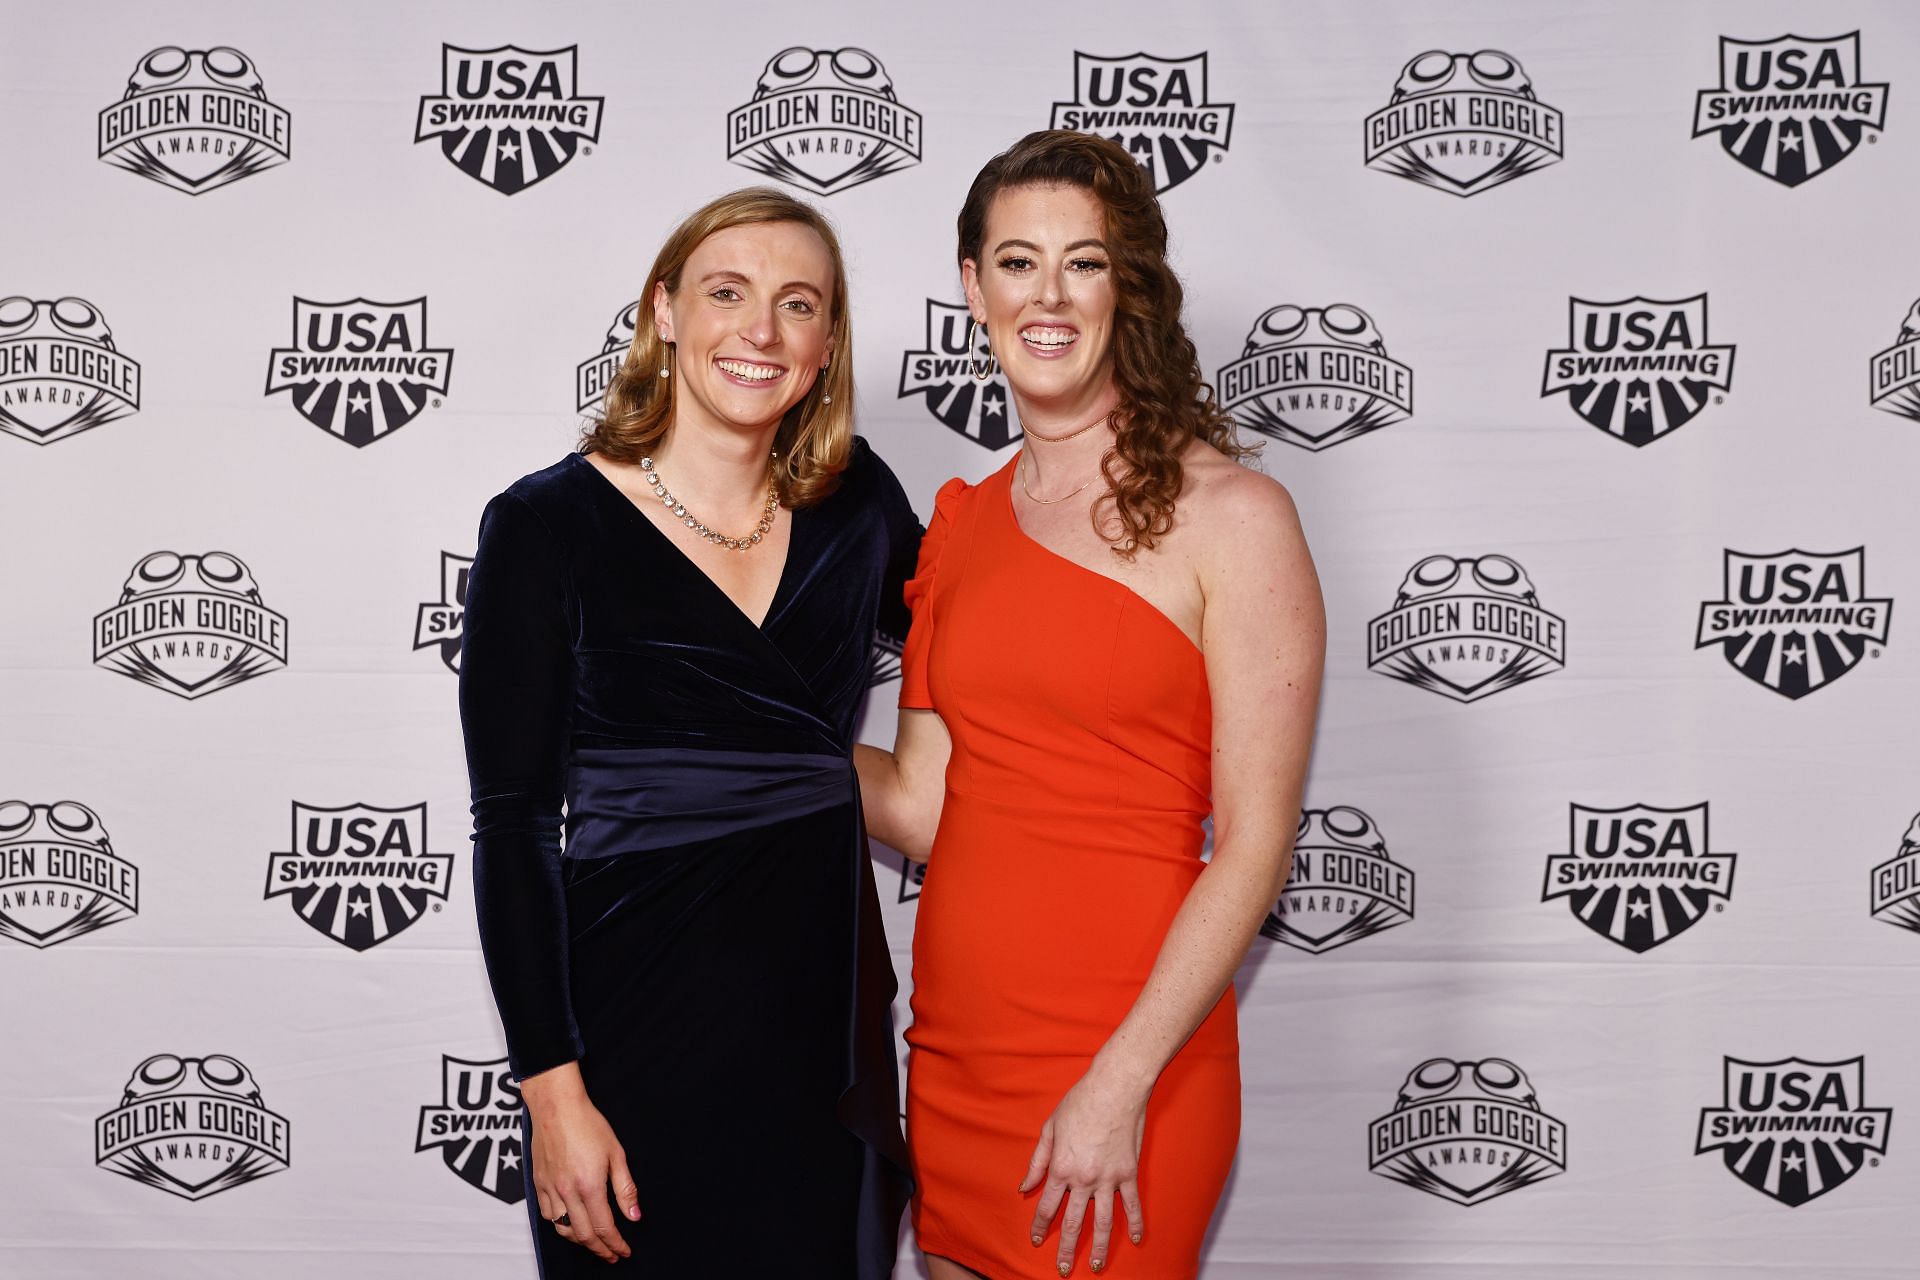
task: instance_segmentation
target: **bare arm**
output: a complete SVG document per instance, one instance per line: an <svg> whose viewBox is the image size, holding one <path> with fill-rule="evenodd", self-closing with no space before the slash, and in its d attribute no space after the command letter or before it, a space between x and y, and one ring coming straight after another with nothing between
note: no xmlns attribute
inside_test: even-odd
<svg viewBox="0 0 1920 1280"><path fill-rule="evenodd" d="M943 721L933 710L901 708L892 752L864 745L855 746L854 757L869 834L911 859L923 862L929 858L944 800L946 768L952 743Z"/></svg>
<svg viewBox="0 0 1920 1280"><path fill-rule="evenodd" d="M1281 487L1260 474L1237 470L1217 477L1194 507L1205 511L1198 561L1203 600L1202 639L1212 707L1214 853L1188 892L1163 939L1148 979L1132 1007L1043 1127L1022 1191L1044 1185L1031 1230L1036 1247L1064 1202L1059 1259L1063 1276L1069 1272L1086 1210L1092 1207L1094 1270L1104 1266L1117 1194L1137 1244L1145 1223L1136 1180L1147 1102L1161 1072L1219 1001L1287 877L1315 721L1324 656L1325 624L1319 587L1291 500Z"/></svg>

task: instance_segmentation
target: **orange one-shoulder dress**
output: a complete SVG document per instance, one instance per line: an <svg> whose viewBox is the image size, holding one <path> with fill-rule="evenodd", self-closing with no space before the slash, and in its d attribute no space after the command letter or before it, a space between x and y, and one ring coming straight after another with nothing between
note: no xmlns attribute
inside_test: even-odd
<svg viewBox="0 0 1920 1280"><path fill-rule="evenodd" d="M919 1184L912 1215L920 1248L998 1280L1057 1278L1058 1222L1041 1248L1029 1240L1037 1194L1017 1191L1044 1123L1139 997L1171 921L1201 871L1202 823L1210 810L1211 708L1202 654L1184 632L1126 586L1050 551L1023 532L1013 510L1010 465L974 487L955 479L941 489L908 595L914 618L905 651L901 707L935 709L953 738L944 805L919 904L914 940L906 1132ZM1230 989L1160 1076L1147 1109L1139 1182L1146 1224L1143 1244L1131 1244L1119 1204L1105 1277L1164 1280L1196 1276L1204 1237L1234 1158L1241 1118L1237 1023ZM1091 1233L1090 1213L1075 1266L1083 1276Z"/></svg>

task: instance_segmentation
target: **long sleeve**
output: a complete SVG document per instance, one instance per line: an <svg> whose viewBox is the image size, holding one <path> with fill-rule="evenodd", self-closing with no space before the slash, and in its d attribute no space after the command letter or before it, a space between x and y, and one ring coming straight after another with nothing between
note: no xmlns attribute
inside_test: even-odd
<svg viewBox="0 0 1920 1280"><path fill-rule="evenodd" d="M519 1079L584 1056L570 1001L566 907L561 876L561 829L569 724L575 693L569 577L557 542L535 509L508 492L492 499L482 516L476 556L469 575L460 676L459 698L472 795L474 897L487 970L507 1040L511 1072Z"/></svg>

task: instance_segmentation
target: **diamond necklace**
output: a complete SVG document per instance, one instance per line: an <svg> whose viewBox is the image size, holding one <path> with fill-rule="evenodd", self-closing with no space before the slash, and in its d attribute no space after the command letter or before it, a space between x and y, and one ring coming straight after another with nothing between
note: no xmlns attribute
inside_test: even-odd
<svg viewBox="0 0 1920 1280"><path fill-rule="evenodd" d="M776 481L771 472L771 458L766 504L757 526L751 534L733 539L716 532L689 512L684 504L674 497L661 480L650 457L643 457L639 462L646 481L665 506L702 540L731 550L748 551L761 542L772 526L778 506ZM777 460L777 452L771 457Z"/></svg>

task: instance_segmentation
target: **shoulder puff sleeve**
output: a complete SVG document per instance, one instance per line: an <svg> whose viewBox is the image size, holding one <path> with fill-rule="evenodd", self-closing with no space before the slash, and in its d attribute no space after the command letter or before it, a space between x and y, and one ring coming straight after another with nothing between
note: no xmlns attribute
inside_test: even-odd
<svg viewBox="0 0 1920 1280"><path fill-rule="evenodd" d="M571 1009L566 911L561 874L561 830L568 737L575 692L571 582L558 542L536 510L511 492L494 497L483 513L475 558L469 572L460 674L459 699L472 796L474 897L485 963L506 1036L510 1068L516 1080L580 1058L585 1053Z"/></svg>
<svg viewBox="0 0 1920 1280"><path fill-rule="evenodd" d="M898 705L903 709L931 709L933 705L927 671L934 627L932 597L942 553L954 524L955 508L972 487L957 476L942 485L936 496L934 513L920 545L916 574L904 587L905 602L911 613L911 626L902 652L902 682Z"/></svg>

